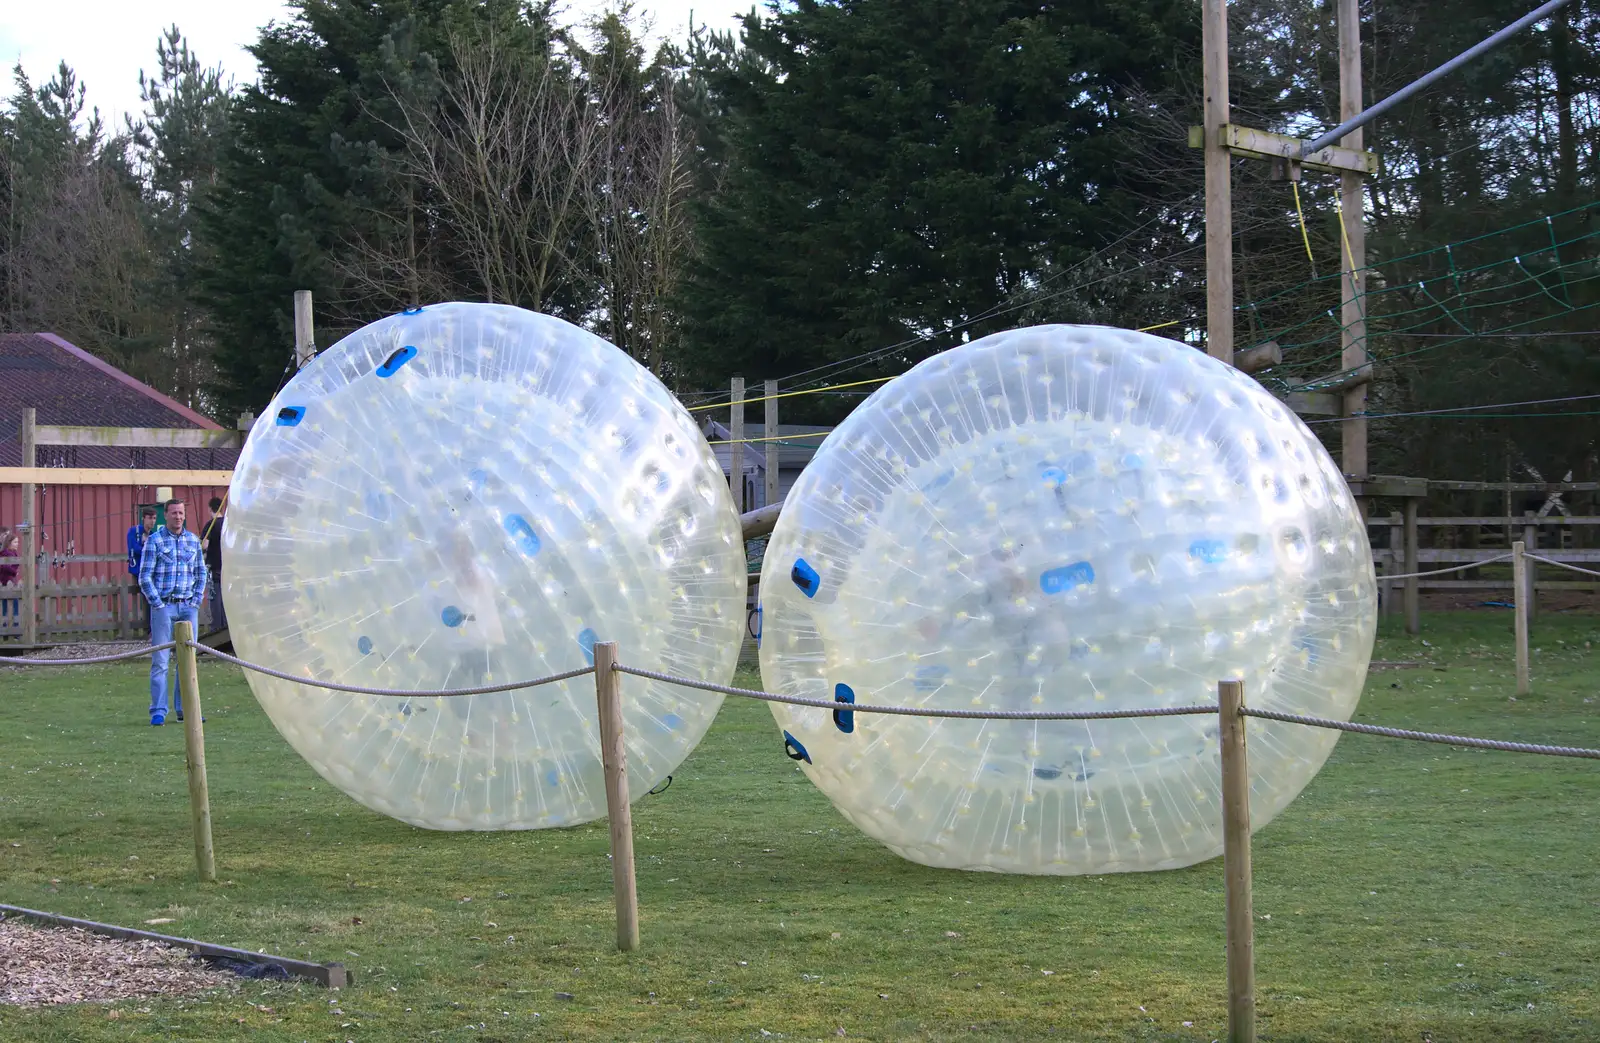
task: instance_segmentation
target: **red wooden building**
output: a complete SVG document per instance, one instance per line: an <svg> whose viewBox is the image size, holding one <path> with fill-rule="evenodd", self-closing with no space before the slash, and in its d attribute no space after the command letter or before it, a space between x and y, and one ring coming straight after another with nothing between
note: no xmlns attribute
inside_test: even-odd
<svg viewBox="0 0 1600 1043"><path fill-rule="evenodd" d="M125 566L126 531L137 522L139 505L155 502L156 487L132 485L53 485L46 482L35 486L41 638L75 632L129 629L140 606L125 588L120 597L105 588L132 583ZM20 433L26 408L34 408L38 425L222 430L222 426L53 334L0 334L0 468L23 465ZM104 445L38 445L35 464L44 468L231 470L238 456L234 449L133 448ZM209 513L205 503L224 492L223 487L175 487L172 494L188 501L191 530L197 530ZM22 519L21 484L0 484L0 528L16 528ZM15 615L0 621L0 640L14 639L20 631ZM68 586L97 592L69 595L63 592ZM0 590L0 598L17 596L16 590Z"/></svg>

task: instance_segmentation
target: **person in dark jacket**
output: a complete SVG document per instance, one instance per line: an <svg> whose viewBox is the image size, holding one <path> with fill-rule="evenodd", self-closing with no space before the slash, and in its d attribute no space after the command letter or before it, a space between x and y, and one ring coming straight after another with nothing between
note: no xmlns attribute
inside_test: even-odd
<svg viewBox="0 0 1600 1043"><path fill-rule="evenodd" d="M127 533L126 540L128 557L127 564L128 571L137 586L144 547L156 525L157 512L154 507L144 507L141 512L140 524L130 527ZM145 620L147 635L149 630L148 614Z"/></svg>
<svg viewBox="0 0 1600 1043"><path fill-rule="evenodd" d="M207 592L211 607L211 623L213 630L226 629L227 623L222 594L222 564L221 557L225 518L225 503L222 498L212 497L209 502L211 517L202 531L201 541L208 573Z"/></svg>

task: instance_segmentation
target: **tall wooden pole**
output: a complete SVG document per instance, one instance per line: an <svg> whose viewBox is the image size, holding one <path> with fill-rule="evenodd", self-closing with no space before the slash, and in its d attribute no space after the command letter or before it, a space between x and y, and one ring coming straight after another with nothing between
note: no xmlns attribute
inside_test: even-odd
<svg viewBox="0 0 1600 1043"><path fill-rule="evenodd" d="M178 682L183 705L186 746L186 763L191 805L191 815L198 874L201 882L213 882L216 878L203 729L203 712L198 680L197 657L192 642L195 636L194 629L187 620L179 620L173 624L173 638L177 645L174 655L178 669Z"/></svg>
<svg viewBox="0 0 1600 1043"><path fill-rule="evenodd" d="M620 951L635 951L640 943L636 881L625 751L625 737L620 688L621 674L614 669L617 658L617 645L613 642L596 642L593 651L601 747L611 841L613 882L617 919L617 943Z"/></svg>
<svg viewBox="0 0 1600 1043"><path fill-rule="evenodd" d="M310 290L296 290L293 297L296 364L296 368L303 368L316 354L313 323L312 294Z"/></svg>
<svg viewBox="0 0 1600 1043"><path fill-rule="evenodd" d="M1252 1043L1256 1040L1253 951L1253 915L1249 789L1245 727L1243 682L1225 680L1218 683L1226 906L1226 960L1229 997L1229 1043Z"/></svg>
<svg viewBox="0 0 1600 1043"><path fill-rule="evenodd" d="M780 486L778 427L778 381L769 379L764 386L765 408L765 482L763 507L778 502Z"/></svg>
<svg viewBox="0 0 1600 1043"><path fill-rule="evenodd" d="M37 597L38 583L37 564L40 548L35 483L25 481L21 488L22 531L19 550L21 558L22 595L19 606L22 610L22 641L25 646L37 644ZM21 431L22 467L37 467L36 438L36 408L24 408Z"/></svg>
<svg viewBox="0 0 1600 1043"><path fill-rule="evenodd" d="M1529 645L1529 586L1527 579L1526 544L1522 541L1513 542L1513 592L1516 690L1519 695L1528 695L1531 690Z"/></svg>
<svg viewBox="0 0 1600 1043"><path fill-rule="evenodd" d="M1341 368L1349 373L1368 363L1364 294L1365 286L1364 175L1344 170L1340 173L1341 254ZM1340 122L1359 114L1363 108L1359 7L1358 0L1339 0L1338 15L1340 86ZM1365 480L1369 475L1367 404L1368 382L1361 382L1343 391L1342 471L1354 480ZM1356 129L1342 139L1342 146L1359 150L1363 148L1364 131ZM1367 507L1365 500L1357 500L1364 517Z"/></svg>
<svg viewBox="0 0 1600 1043"><path fill-rule="evenodd" d="M1523 596L1526 604L1525 615L1531 622L1538 614L1538 603L1536 583L1537 579L1537 564L1531 561L1525 561L1526 582L1524 591L1519 591L1519 596ZM1523 541L1526 551L1536 552L1539 547L1539 529L1534 523L1535 513L1530 511L1524 511Z"/></svg>
<svg viewBox="0 0 1600 1043"><path fill-rule="evenodd" d="M1204 143L1207 298L1207 353L1231 365L1233 361L1233 295L1231 181L1230 154L1225 147L1223 127L1229 123L1228 48L1226 0L1202 0L1203 35Z"/></svg>
<svg viewBox="0 0 1600 1043"><path fill-rule="evenodd" d="M1405 574L1409 576L1405 581L1405 595L1406 631L1410 634L1420 634L1420 542L1418 518L1419 497L1407 497L1404 506Z"/></svg>
<svg viewBox="0 0 1600 1043"><path fill-rule="evenodd" d="M741 513L749 508L744 501L743 457L745 431L744 423L745 417L745 380L741 377L734 377L731 382L730 433L730 484L736 509Z"/></svg>

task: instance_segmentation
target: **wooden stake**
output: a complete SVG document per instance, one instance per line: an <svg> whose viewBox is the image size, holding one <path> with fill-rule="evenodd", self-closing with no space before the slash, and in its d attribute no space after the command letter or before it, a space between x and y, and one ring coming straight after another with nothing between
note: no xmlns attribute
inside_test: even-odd
<svg viewBox="0 0 1600 1043"><path fill-rule="evenodd" d="M1223 131L1229 120L1229 74L1226 0L1202 0L1203 57L1205 206L1207 291L1207 353L1229 364L1233 364L1233 283L1232 260L1231 165Z"/></svg>
<svg viewBox="0 0 1600 1043"><path fill-rule="evenodd" d="M1530 622L1538 616L1538 602L1536 586L1537 576L1537 564L1531 561L1524 561L1527 579L1525 588L1526 616ZM1535 522L1536 514L1531 511L1524 511L1524 519L1523 540L1526 551L1538 552L1539 544L1539 529Z"/></svg>
<svg viewBox="0 0 1600 1043"><path fill-rule="evenodd" d="M37 570L40 545L37 529L36 485L31 481L24 481L21 490L22 529L19 550L21 557L22 596L19 605L22 610L22 642L26 647L36 644L38 639L37 620L38 612L37 593L39 584ZM21 434L22 466L26 468L36 468L36 408L28 407L23 410Z"/></svg>
<svg viewBox="0 0 1600 1043"><path fill-rule="evenodd" d="M1256 1040L1253 953L1253 916L1248 768L1247 764L1243 681L1221 681L1218 685L1219 702L1227 932L1226 957L1229 998L1229 1038L1232 1043L1252 1043Z"/></svg>
<svg viewBox="0 0 1600 1043"><path fill-rule="evenodd" d="M1408 634L1420 634L1420 580L1417 574L1420 570L1418 525L1417 520L1419 503L1417 497L1409 497L1405 500L1404 513L1405 565L1404 572L1411 577L1405 580L1405 596L1406 630Z"/></svg>
<svg viewBox="0 0 1600 1043"><path fill-rule="evenodd" d="M1395 512L1389 516L1389 538L1391 567L1389 571L1391 575L1400 575L1403 570L1402 564L1404 560L1403 525L1402 514ZM1388 586L1386 613L1397 615L1402 611L1399 602L1404 581L1389 581Z"/></svg>
<svg viewBox="0 0 1600 1043"><path fill-rule="evenodd" d="M216 879L203 730L203 712L199 687L196 651L190 643L195 639L194 629L187 620L179 620L173 624L174 654L178 669L178 681L184 712L187 769L195 850L199 879L203 882L212 882Z"/></svg>
<svg viewBox="0 0 1600 1043"><path fill-rule="evenodd" d="M1527 568L1525 542L1519 541L1513 543L1513 597L1517 695L1530 695L1531 685L1529 651L1529 615L1528 608L1530 585L1527 581Z"/></svg>
<svg viewBox="0 0 1600 1043"><path fill-rule="evenodd" d="M293 295L296 369L302 368L314 358L316 353L313 322L312 293L308 290L296 290Z"/></svg>
<svg viewBox="0 0 1600 1043"><path fill-rule="evenodd" d="M1370 370L1366 338L1364 290L1365 284L1364 175L1351 171L1340 172L1341 243L1341 364L1343 371ZM1340 84L1340 123L1363 111L1358 0L1339 0L1338 17ZM1343 421L1341 425L1344 473L1359 480L1369 476L1367 405L1367 384L1363 382L1343 390ZM1343 137L1341 145L1360 151L1363 147L1363 131L1358 129ZM1357 500L1365 515L1366 501Z"/></svg>
<svg viewBox="0 0 1600 1043"><path fill-rule="evenodd" d="M737 512L743 513L751 506L744 501L743 456L745 432L744 419L745 380L741 377L734 377L731 383L730 436L730 486Z"/></svg>
<svg viewBox="0 0 1600 1043"><path fill-rule="evenodd" d="M620 688L621 674L613 669L618 657L615 642L597 642L594 646L594 663L601 746L611 840L612 866L617 922L617 944L620 951L633 951L639 948L640 938L631 816L625 758L625 740Z"/></svg>
<svg viewBox="0 0 1600 1043"><path fill-rule="evenodd" d="M778 502L780 485L778 430L778 381L769 379L764 385L765 409L765 481L763 507Z"/></svg>

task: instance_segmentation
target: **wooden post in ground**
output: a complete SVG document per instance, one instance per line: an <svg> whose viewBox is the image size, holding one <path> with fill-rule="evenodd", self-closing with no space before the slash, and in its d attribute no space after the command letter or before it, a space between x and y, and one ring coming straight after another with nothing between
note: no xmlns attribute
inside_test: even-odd
<svg viewBox="0 0 1600 1043"><path fill-rule="evenodd" d="M743 455L745 432L744 422L745 418L744 400L745 396L745 380L741 377L733 377L731 384L731 399L729 431L730 486L736 510L741 514L750 508L744 501Z"/></svg>
<svg viewBox="0 0 1600 1043"><path fill-rule="evenodd" d="M1403 573L1404 551L1402 514L1393 511L1389 517L1390 575L1399 575ZM1389 581L1388 586L1388 598L1386 608L1387 613L1398 615L1401 611L1400 599L1404 581Z"/></svg>
<svg viewBox="0 0 1600 1043"><path fill-rule="evenodd" d="M614 892L617 917L617 944L620 951L634 951L639 947L640 938L633 843L625 753L625 740L620 688L621 674L613 668L618 659L615 642L597 642L593 649L602 759L610 830Z"/></svg>
<svg viewBox="0 0 1600 1043"><path fill-rule="evenodd" d="M1527 563L1525 559L1525 542L1517 541L1512 546L1514 627L1516 666L1516 685L1518 695L1530 694L1531 688L1529 653L1529 614L1528 609L1530 589L1527 580Z"/></svg>
<svg viewBox="0 0 1600 1043"><path fill-rule="evenodd" d="M1243 681L1227 680L1218 683L1226 904L1226 961L1229 996L1228 1009L1230 1043L1252 1043L1256 1040L1253 951L1253 918L1249 784L1246 746Z"/></svg>
<svg viewBox="0 0 1600 1043"><path fill-rule="evenodd" d="M1405 502L1404 513L1405 564L1403 573L1411 577L1405 580L1405 598L1406 632L1413 635L1420 634L1420 578L1416 575L1420 572L1418 522L1419 497L1408 497Z"/></svg>
<svg viewBox="0 0 1600 1043"><path fill-rule="evenodd" d="M316 351L314 336L312 291L306 290L295 290L293 297L293 308L296 369L302 368L315 357Z"/></svg>
<svg viewBox="0 0 1600 1043"><path fill-rule="evenodd" d="M1233 311L1231 157L1224 139L1224 128L1229 122L1229 76L1227 10L1226 0L1202 0L1203 94L1203 137L1205 188L1205 220L1207 332L1207 354L1233 364Z"/></svg>
<svg viewBox="0 0 1600 1043"><path fill-rule="evenodd" d="M19 605L22 611L22 644L35 645L38 639L37 619L39 578L37 568L40 547L35 483L29 481L21 485L21 516L22 528L20 544L22 590ZM28 407L23 410L22 427L20 432L22 453L21 467L37 467L36 438L36 408Z"/></svg>
<svg viewBox="0 0 1600 1043"><path fill-rule="evenodd" d="M194 629L187 620L179 620L173 624L174 656L178 670L178 680L184 713L187 770L195 851L199 878L202 882L212 882L216 879L203 730L203 711L199 689L196 651L191 643L195 638Z"/></svg>
<svg viewBox="0 0 1600 1043"><path fill-rule="evenodd" d="M778 381L769 379L764 385L765 409L765 479L763 507L778 502L780 485L779 479L778 406Z"/></svg>
<svg viewBox="0 0 1600 1043"><path fill-rule="evenodd" d="M1345 169L1340 173L1341 273L1341 369L1351 373L1368 364L1364 293L1365 286L1364 175ZM1338 15L1341 122L1361 113L1363 109L1358 0L1339 0ZM1369 473L1367 406L1368 383L1360 382L1343 391L1342 472L1360 481ZM1364 131L1357 129L1340 140L1343 147L1362 150ZM1365 500L1356 500L1365 515Z"/></svg>
<svg viewBox="0 0 1600 1043"><path fill-rule="evenodd" d="M1534 562L1525 560L1525 568L1527 579L1525 590L1526 616L1530 621L1538 616L1538 601L1536 592L1537 566ZM1523 541L1526 552L1537 552L1539 545L1539 527L1535 524L1536 514L1531 511L1524 511ZM1519 595L1525 592L1519 590Z"/></svg>

